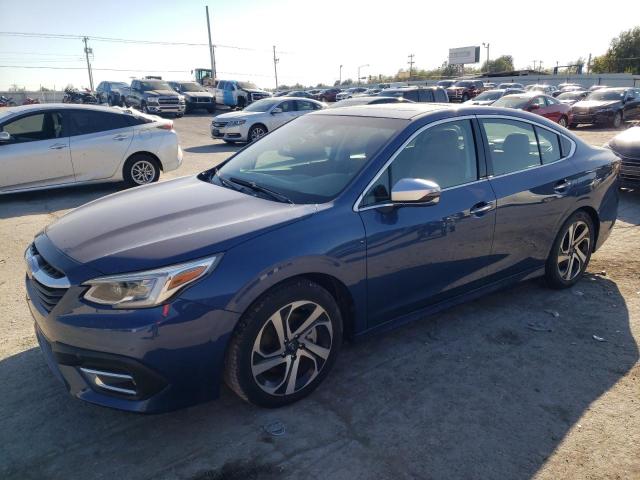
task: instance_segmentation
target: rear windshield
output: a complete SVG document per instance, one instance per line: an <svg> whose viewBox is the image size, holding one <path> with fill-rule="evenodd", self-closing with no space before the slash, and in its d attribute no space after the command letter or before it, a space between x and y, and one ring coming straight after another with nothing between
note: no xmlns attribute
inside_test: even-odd
<svg viewBox="0 0 640 480"><path fill-rule="evenodd" d="M525 97L514 95L506 95L495 102L491 105L495 107L516 108L522 108L527 105L530 100L530 97Z"/></svg>
<svg viewBox="0 0 640 480"><path fill-rule="evenodd" d="M503 96L503 92L501 91L497 91L493 90L495 91L486 91L476 96L474 100L481 100L479 101L488 100L496 100L502 97Z"/></svg>
<svg viewBox="0 0 640 480"><path fill-rule="evenodd" d="M593 92L588 96L589 100L621 100L624 96L625 90L621 89L611 90L602 89Z"/></svg>
<svg viewBox="0 0 640 480"><path fill-rule="evenodd" d="M454 84L454 86L468 88L473 86L473 83L469 81L459 81Z"/></svg>

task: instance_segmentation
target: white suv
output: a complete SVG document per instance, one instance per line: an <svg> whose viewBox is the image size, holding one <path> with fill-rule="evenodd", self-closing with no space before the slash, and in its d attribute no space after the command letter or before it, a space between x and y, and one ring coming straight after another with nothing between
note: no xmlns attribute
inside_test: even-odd
<svg viewBox="0 0 640 480"><path fill-rule="evenodd" d="M182 164L182 153L172 121L124 109L85 105L57 104L39 104L5 109L0 112L0 194L80 184L123 180L132 186L141 185L157 181L161 170L165 172L177 169Z"/></svg>

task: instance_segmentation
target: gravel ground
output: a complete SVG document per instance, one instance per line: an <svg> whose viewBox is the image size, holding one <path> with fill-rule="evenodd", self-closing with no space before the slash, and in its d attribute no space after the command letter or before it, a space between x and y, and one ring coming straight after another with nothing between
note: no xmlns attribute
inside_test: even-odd
<svg viewBox="0 0 640 480"><path fill-rule="evenodd" d="M278 479L282 478L341 479L640 479L640 372L637 342L640 337L640 194L623 191L619 220L609 241L593 256L587 277L571 291L550 291L534 280L381 335L345 346L331 376L309 399L280 410L257 409L244 403L224 388L220 400L169 414L141 416L88 405L68 396L50 373L36 345L31 319L24 300L22 253L36 232L73 207L123 188L118 184L0 197L0 307L5 313L0 319L0 478L25 480L46 478L197 479ZM162 180L197 172L222 160L237 149L208 138L208 116L191 116L175 121L185 153L185 163L179 171L163 175ZM579 129L577 134L599 146L615 133L607 130ZM285 425L284 436L272 436L264 430L276 421Z"/></svg>

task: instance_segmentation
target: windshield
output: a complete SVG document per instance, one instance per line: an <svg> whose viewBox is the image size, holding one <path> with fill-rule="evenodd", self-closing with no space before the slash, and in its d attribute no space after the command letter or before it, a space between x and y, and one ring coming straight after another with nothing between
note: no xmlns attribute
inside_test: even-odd
<svg viewBox="0 0 640 480"><path fill-rule="evenodd" d="M242 111L251 112L266 112L275 105L283 101L279 99L263 99L253 102Z"/></svg>
<svg viewBox="0 0 640 480"><path fill-rule="evenodd" d="M190 92L206 92L207 90L200 85L194 82L190 82L188 83L180 83L180 86L183 91Z"/></svg>
<svg viewBox="0 0 640 480"><path fill-rule="evenodd" d="M502 97L503 96L503 92L499 91L485 91L474 98L475 101L479 101L496 100Z"/></svg>
<svg viewBox="0 0 640 480"><path fill-rule="evenodd" d="M258 89L258 87L254 84L251 82L238 82L238 85L243 89Z"/></svg>
<svg viewBox="0 0 640 480"><path fill-rule="evenodd" d="M516 108L523 108L529 101L531 97L525 97L513 95L507 95L502 97L491 105L495 107Z"/></svg>
<svg viewBox="0 0 640 480"><path fill-rule="evenodd" d="M112 88L116 87L117 88L128 87L129 85L123 82L114 82L110 84Z"/></svg>
<svg viewBox="0 0 640 480"><path fill-rule="evenodd" d="M284 196L295 203L310 204L327 202L336 197L365 165L378 150L406 125L406 121L396 119L310 114L292 121L245 148L218 170L218 175L210 180L215 184L229 187L229 181L251 182Z"/></svg>
<svg viewBox="0 0 640 480"><path fill-rule="evenodd" d="M468 81L459 81L455 83L454 86L468 88L472 87L472 83Z"/></svg>
<svg viewBox="0 0 640 480"><path fill-rule="evenodd" d="M561 94L556 97L559 100L569 100L578 99L582 97L583 96L583 92L566 92Z"/></svg>
<svg viewBox="0 0 640 480"><path fill-rule="evenodd" d="M622 89L618 90L601 90L595 91L589 95L588 100L596 100L600 101L605 100L609 101L620 100L624 97L625 90Z"/></svg>
<svg viewBox="0 0 640 480"><path fill-rule="evenodd" d="M141 82L142 91L161 90L174 90L164 81L145 81Z"/></svg>
<svg viewBox="0 0 640 480"><path fill-rule="evenodd" d="M375 95L377 96L390 97L403 97L404 91L400 90L391 90L387 89L382 91Z"/></svg>

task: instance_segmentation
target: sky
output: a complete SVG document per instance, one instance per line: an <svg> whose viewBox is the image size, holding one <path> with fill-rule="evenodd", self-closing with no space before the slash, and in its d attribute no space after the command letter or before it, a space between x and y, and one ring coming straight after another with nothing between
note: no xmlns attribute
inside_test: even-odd
<svg viewBox="0 0 640 480"><path fill-rule="evenodd" d="M394 74L401 68L408 68L408 54L415 54L415 67L428 69L440 66L448 57L448 48L490 44L490 58L506 54L513 55L516 68L526 68L541 60L546 67L604 53L613 37L640 23L637 9L630 0L612 0L589 7L582 1L553 1L519 2L505 7L489 2L458 0L454 3L405 0L397 3L366 1L324 0L315 2L282 0L170 0L109 0L104 2L33 0L22 2L0 0L0 32L19 32L89 36L89 46L93 49L94 87L102 80L127 81L136 76L159 73L164 79L191 80L193 68L211 66L207 46L179 46L119 43L96 40L90 37L110 37L138 40L207 44L205 5L209 6L219 79L249 80L265 88L274 88L273 45L277 51L279 84L333 84L339 77L342 64L342 79L357 77L358 66L362 66L360 75ZM41 86L60 89L69 84L82 88L89 84L81 39L30 38L0 35L0 91L15 85L32 90ZM481 61L486 60L486 49L481 49ZM110 71L101 69L115 69L131 71ZM526 4L536 4L528 10Z"/></svg>

